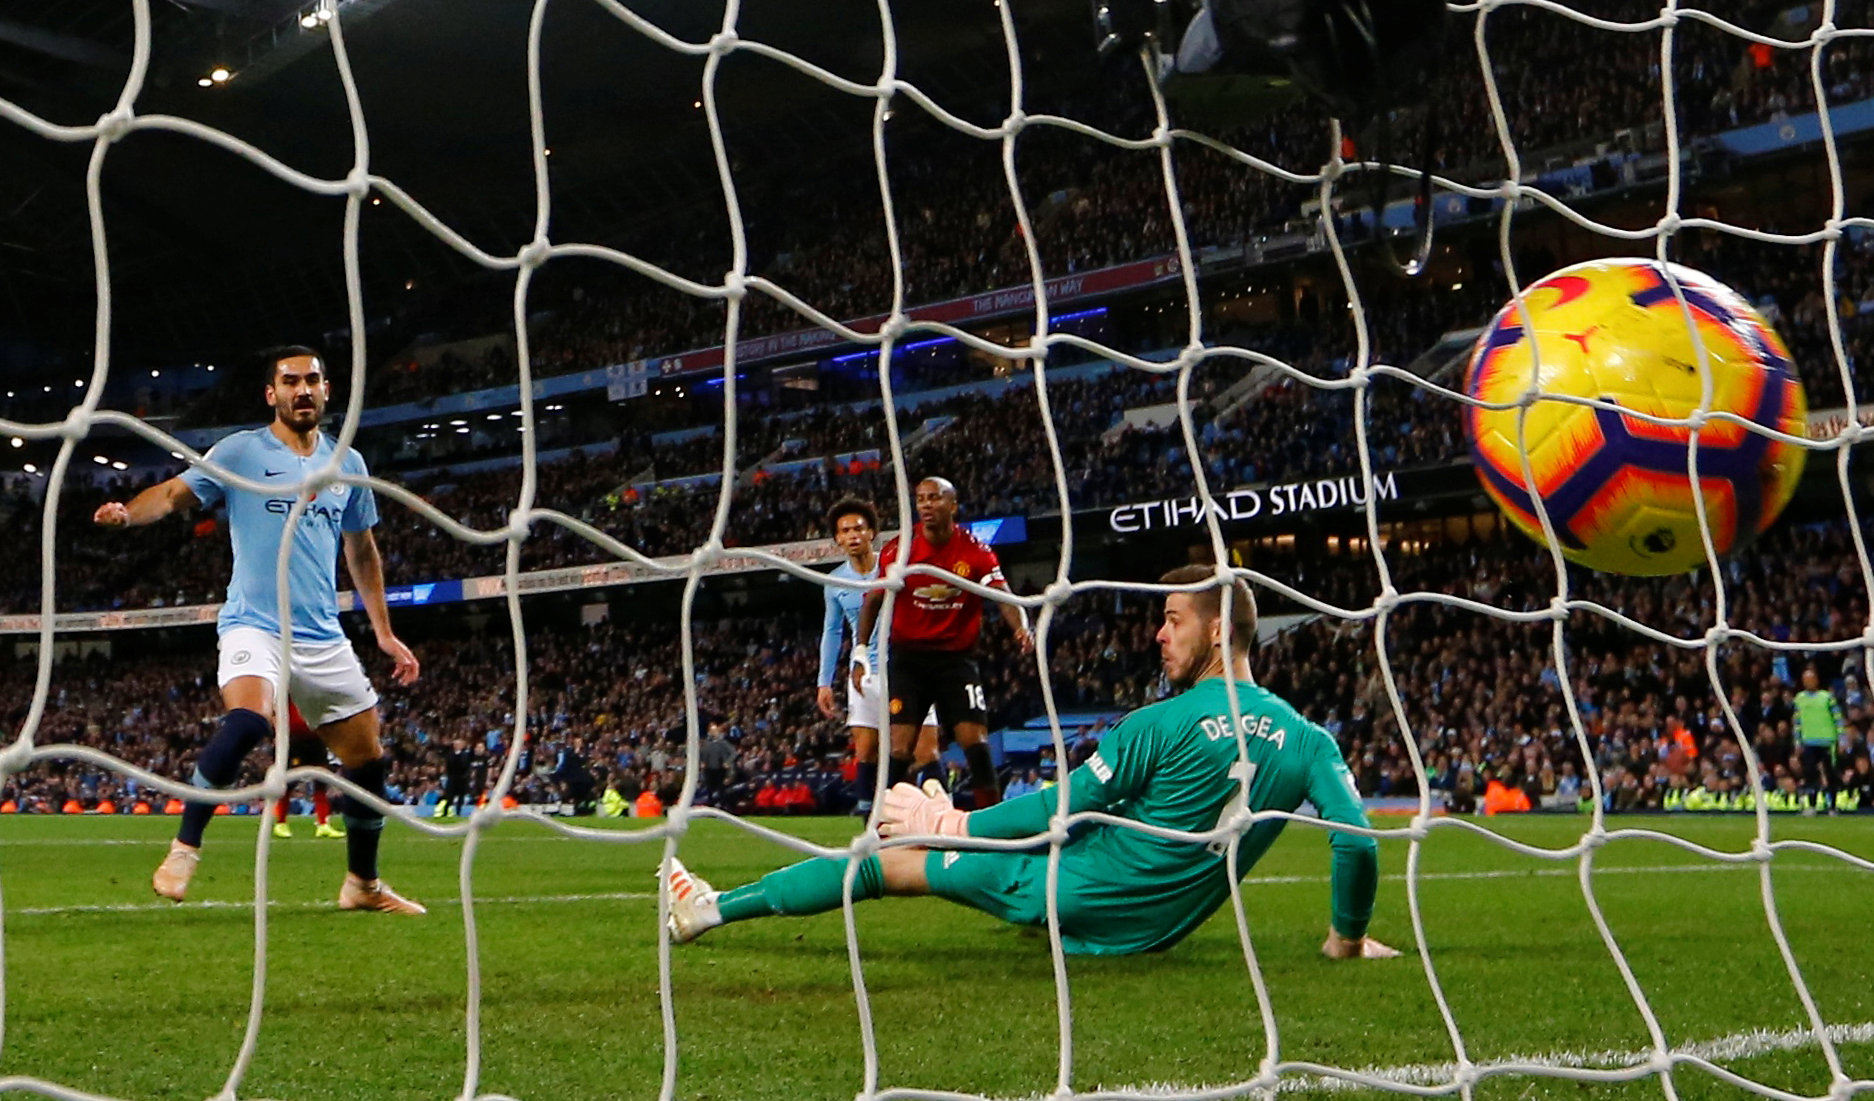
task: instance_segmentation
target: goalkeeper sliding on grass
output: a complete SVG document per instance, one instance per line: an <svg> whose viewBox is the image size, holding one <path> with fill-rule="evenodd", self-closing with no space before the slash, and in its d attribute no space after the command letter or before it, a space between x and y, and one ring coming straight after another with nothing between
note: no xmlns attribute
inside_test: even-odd
<svg viewBox="0 0 1874 1101"><path fill-rule="evenodd" d="M1222 589L1168 593L1158 639L1164 671L1182 694L1131 713L1105 736L1097 752L1060 785L969 814L904 783L888 791L879 826L885 836L939 835L1012 839L1046 833L1061 791L1068 790L1070 812L1101 811L1155 827L1198 833L1229 825L1244 809L1244 777L1250 809L1292 811L1307 800L1331 823L1366 827L1361 801L1333 739L1278 697L1250 683L1247 651L1255 636L1255 605L1245 585L1235 582L1230 618L1231 661L1226 665ZM1082 822L1061 849L1058 902L1063 945L1070 954L1121 954L1169 948L1201 924L1230 897L1224 838L1207 844L1160 838L1126 826ZM937 895L1022 926L1046 924L1047 848L1021 852L888 848L859 862L853 897ZM847 860L822 857L804 861L732 890L717 892L673 858L665 874L673 940L690 942L717 925L763 916L820 914L841 907ZM1365 936L1377 884L1377 845L1370 837L1332 830L1332 917L1323 953L1333 958L1397 956L1397 952ZM1247 874L1282 831L1285 820L1258 822L1241 837L1238 870ZM1210 569L1190 565L1164 575L1164 584L1193 584L1215 576ZM1224 678L1234 678L1248 760L1242 760Z"/></svg>

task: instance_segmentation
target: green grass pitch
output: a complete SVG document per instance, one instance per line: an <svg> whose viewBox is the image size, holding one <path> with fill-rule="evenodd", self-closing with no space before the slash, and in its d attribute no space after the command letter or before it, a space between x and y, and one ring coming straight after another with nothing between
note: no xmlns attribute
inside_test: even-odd
<svg viewBox="0 0 1874 1101"><path fill-rule="evenodd" d="M196 1100L217 1094L237 1054L252 979L254 820L221 818L213 826L189 907L158 906L147 884L173 823L148 819L0 819L0 881L5 907L5 1026L0 1075L30 1075L115 1098ZM466 954L456 875L461 844L390 827L382 861L390 882L433 908L423 920L338 913L332 906L343 864L343 842L313 840L303 819L296 839L274 843L267 1003L255 1062L240 1095L259 1099L452 1098L461 1090L465 1053ZM652 877L659 847L560 840L536 824L509 821L488 835L474 867L484 971L482 1091L532 1098L656 1098L663 1064ZM1459 830L1439 828L1424 845L1421 892L1428 941L1471 1060L1642 1050L1647 1033L1589 919L1572 865L1527 858ZM1015 1099L1052 1093L1059 1059L1054 980L1046 937L937 900L886 900L859 908L860 940L878 1033L881 1086L965 1091ZM672 953L682 1099L850 1098L862 1087L860 1030L838 913L729 926ZM1723 869L1659 842L1613 841L1597 855L1596 894L1674 1046L1807 1024L1767 928L1755 869ZM1327 915L1327 843L1318 831L1292 828L1248 881L1245 903L1287 1058L1361 1068L1449 1063L1454 1054L1417 957L1334 965L1317 956ZM1152 957L1070 960L1075 1088L1223 1085L1253 1077L1265 1047L1261 1021L1228 909L1173 951ZM1776 858L1775 895L1792 945L1826 1021L1851 1027L1874 1021L1874 876L1821 857L1792 852ZM681 845L686 863L718 886L736 885L791 859L791 853L720 823L702 822ZM1800 1094L1825 1093L1829 1079L1818 1047L1753 1051L1723 1059L1736 1072ZM1409 950L1403 842L1385 842L1375 935ZM1596 1087L1525 1077L1487 1080L1479 1097L1660 1097L1658 1082ZM1874 819L1776 818L1776 837L1803 837L1874 857ZM1734 851L1749 844L1749 819L1624 819ZM1492 821L1506 835L1552 848L1571 842L1586 819ZM1696 1070L1675 1075L1682 1098L1748 1096ZM1865 1030L1840 1050L1850 1077L1874 1079L1874 1049ZM789 827L821 843L849 837L851 820L800 820Z"/></svg>

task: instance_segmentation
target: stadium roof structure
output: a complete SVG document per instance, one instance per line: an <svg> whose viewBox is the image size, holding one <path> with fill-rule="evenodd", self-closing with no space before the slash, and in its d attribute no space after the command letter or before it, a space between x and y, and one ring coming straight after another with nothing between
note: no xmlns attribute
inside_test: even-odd
<svg viewBox="0 0 1874 1101"><path fill-rule="evenodd" d="M529 5L506 0L152 0L153 68L137 111L188 116L252 142L303 171L337 177L351 165L351 131L326 29L308 18L320 3L338 4L369 130L373 171L393 179L483 249L510 254L532 237L534 201L525 83ZM341 327L344 310L340 241L343 201L299 192L234 156L180 135L136 132L109 152L102 181L120 354L188 358ZM543 91L556 240L588 239L653 253L656 234L677 216L722 218L720 192L699 100L703 61L658 47L591 0L561 0L547 8L543 34ZM6 122L0 137L0 344L88 350L94 304L84 178L90 143L54 143ZM739 186L784 178L796 187L845 164L869 177L871 101L841 94L778 63L740 52L723 60L717 91ZM0 96L61 124L88 124L111 107L129 65L133 39L131 0L59 0L0 17ZM1008 78L998 7L989 1L894 0L901 73L950 110L990 125L1006 110ZM877 79L882 42L875 0L781 0L745 6L737 30L860 81ZM368 209L363 232L368 316L389 313L409 285L436 290L468 273L469 266L387 202ZM1016 12L1025 55L1082 49L1091 66L1091 34L1081 0L1032 0ZM632 9L689 41L706 40L721 24L721 0L630 0Z"/></svg>

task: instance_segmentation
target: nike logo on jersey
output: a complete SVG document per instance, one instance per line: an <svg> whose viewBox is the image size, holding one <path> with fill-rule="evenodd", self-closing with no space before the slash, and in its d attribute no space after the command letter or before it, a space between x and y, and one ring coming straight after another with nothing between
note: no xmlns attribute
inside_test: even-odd
<svg viewBox="0 0 1874 1101"><path fill-rule="evenodd" d="M287 471L275 471L268 469L263 471L266 477L278 477L284 475Z"/></svg>

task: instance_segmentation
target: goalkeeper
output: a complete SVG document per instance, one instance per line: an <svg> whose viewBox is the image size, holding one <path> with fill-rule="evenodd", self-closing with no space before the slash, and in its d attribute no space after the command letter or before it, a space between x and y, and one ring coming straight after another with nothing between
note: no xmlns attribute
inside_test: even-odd
<svg viewBox="0 0 1874 1101"><path fill-rule="evenodd" d="M1069 790L1069 812L1102 811L1152 826L1200 834L1231 823L1247 807L1290 812L1308 800L1328 822L1365 828L1368 819L1332 736L1250 681L1247 651L1255 636L1254 602L1242 582L1235 582L1227 629L1220 588L1167 594L1157 639L1166 676L1183 693L1132 713L1105 736L1098 751L1063 784L969 814L903 783L888 791L879 831L887 836L932 835L1012 839L1046 833L1061 790ZM1229 897L1225 839L1205 843L1156 837L1126 826L1087 822L1076 827L1061 853L1058 905L1064 949L1075 954L1123 954L1169 948L1202 923ZM1038 926L1047 923L1047 848L1022 852L945 850L895 847L859 861L853 897L938 895L1013 923ZM771 873L751 884L718 893L672 858L667 874L672 939L689 942L717 925L763 916L815 914L840 908L848 860L817 857ZM1370 837L1336 830L1329 833L1333 854L1331 922L1323 953L1333 958L1394 956L1397 952L1365 936L1377 885L1377 844ZM1284 819L1258 822L1242 835L1237 868L1247 874L1284 829ZM1215 576L1207 567L1188 566L1164 574L1163 584L1193 584ZM1247 760L1240 754L1224 678L1234 679ZM1232 646L1229 665L1223 651L1226 629Z"/></svg>

